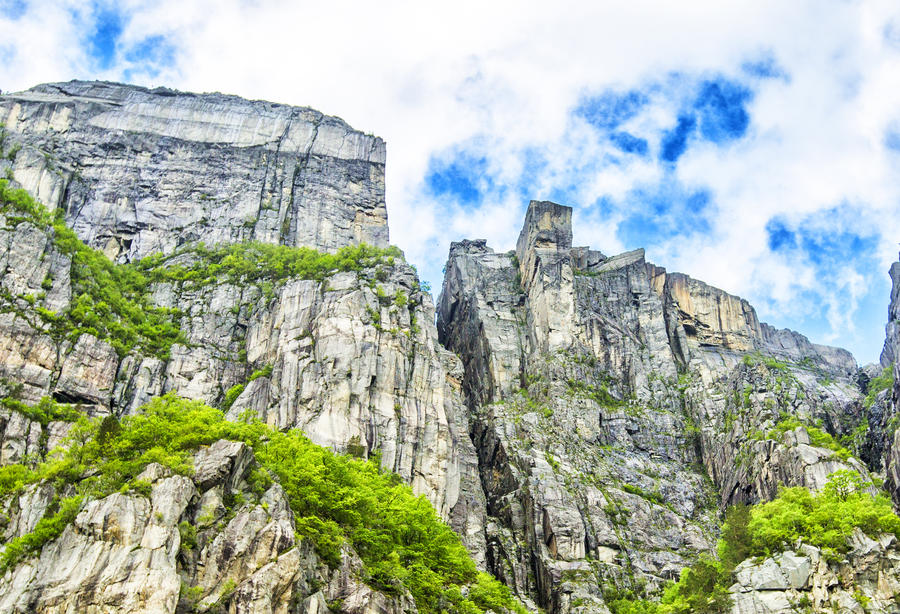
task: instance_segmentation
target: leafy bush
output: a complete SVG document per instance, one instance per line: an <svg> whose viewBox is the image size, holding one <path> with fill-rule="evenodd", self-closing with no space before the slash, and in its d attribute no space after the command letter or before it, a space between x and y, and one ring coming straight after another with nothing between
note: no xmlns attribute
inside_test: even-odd
<svg viewBox="0 0 900 614"><path fill-rule="evenodd" d="M247 382L251 382L261 377L268 377L272 374L273 367L271 364L267 364L262 368L253 372L249 378Z"/></svg>
<svg viewBox="0 0 900 614"><path fill-rule="evenodd" d="M761 363L765 365L768 369L778 371L787 371L789 367L788 363L777 359L773 357L764 355L758 352L752 352L744 355L742 359L743 364L750 366L754 366Z"/></svg>
<svg viewBox="0 0 900 614"><path fill-rule="evenodd" d="M863 404L866 409L870 408L874 403L876 398L879 393L892 387L894 383L894 375L893 364L883 369L881 374L869 381L864 399Z"/></svg>
<svg viewBox="0 0 900 614"><path fill-rule="evenodd" d="M57 538L63 531L75 518L81 506L82 497L76 496L65 499L59 503L59 508L57 512L40 520L33 531L22 536L11 539L0 557L0 573L4 573L9 568L25 557L39 553L44 544Z"/></svg>
<svg viewBox="0 0 900 614"><path fill-rule="evenodd" d="M597 385L593 385L580 380L570 378L566 382L570 392L573 394L579 394L587 397L591 399L599 405L612 408L624 406L625 402L613 396L609 391L609 381L604 381Z"/></svg>
<svg viewBox="0 0 900 614"><path fill-rule="evenodd" d="M812 493L803 487L783 488L775 500L753 507L748 526L750 556L768 555L792 547L796 539L821 548L827 553L848 552L848 538L857 527L872 538L885 533L891 533L900 537L900 519L894 513L889 499L883 492L873 496L866 490L870 485L864 483L856 472L844 470L834 473L821 493Z"/></svg>
<svg viewBox="0 0 900 614"><path fill-rule="evenodd" d="M41 315L56 336L67 336L74 340L83 333L89 333L110 342L121 356L135 349L148 354L166 357L172 344L185 341L176 320L177 311L157 307L150 302L147 279L135 266L114 264L101 252L85 245L64 223L59 215L54 215L23 190L12 190L7 179L0 179L0 211L18 221L27 221L41 228L51 229L53 241L58 250L71 258L72 302L64 314L52 314L44 309Z"/></svg>
<svg viewBox="0 0 900 614"><path fill-rule="evenodd" d="M45 427L50 421L76 421L83 413L71 405L58 403L50 397L43 397L38 404L34 406L30 406L12 397L0 398L0 405L8 409L19 412L29 419L38 422Z"/></svg>
<svg viewBox="0 0 900 614"><path fill-rule="evenodd" d="M191 455L201 446L223 439L242 441L253 448L262 469L252 473L249 481L260 495L275 477L284 489L294 513L299 537L310 539L323 559L334 566L340 562L342 544L351 544L364 563L366 582L390 594L403 587L409 590L421 612L461 612L478 614L486 610L505 608L524 612L504 586L486 574L480 574L456 534L441 521L425 497L417 497L396 475L382 471L377 461L364 461L337 455L310 442L300 430L277 432L255 419L237 423L226 421L221 411L170 394L150 401L138 414L125 417L115 427L107 421L82 419L72 428L72 445L60 455L32 470L17 464L0 469L0 487L5 493L42 480L75 485L77 495L62 502L59 511L41 522L34 532L11 542L0 561L0 574L23 558L37 553L46 541L55 538L76 515L82 499L102 497L117 491L145 493L145 486L134 479L150 462L158 462L181 474L191 474ZM189 527L179 526L187 548L192 547L195 534ZM470 585L467 596L461 588Z"/></svg>
<svg viewBox="0 0 900 614"><path fill-rule="evenodd" d="M660 611L669 614L711 614L726 611L731 602L728 593L730 582L731 570L724 567L721 562L706 555L701 555L697 562L682 571L678 581L667 586L660 601L662 607Z"/></svg>
<svg viewBox="0 0 900 614"><path fill-rule="evenodd" d="M702 554L694 565L682 571L680 579L667 585L658 602L638 598L632 593L613 593L606 603L613 614L682 614L726 611L729 603L728 588L731 584L733 570L742 561L753 556L767 556L792 548L797 540L821 548L826 557L836 558L838 553L846 553L849 549L848 539L857 527L872 538L887 533L900 537L900 519L893 511L890 499L883 492L873 496L869 491L872 485L864 482L857 472L843 470L830 474L828 483L820 493L813 493L803 487L783 488L774 500L754 506L734 506L727 510L718 545L718 561Z"/></svg>
<svg viewBox="0 0 900 614"><path fill-rule="evenodd" d="M749 534L750 506L739 504L729 507L726 511L724 523L722 527L720 539L717 547L719 558L727 569L731 569L750 556L750 539Z"/></svg>
<svg viewBox="0 0 900 614"><path fill-rule="evenodd" d="M227 390L222 401L221 407L225 412L233 405L236 400L243 392L245 388L245 384L236 384Z"/></svg>
<svg viewBox="0 0 900 614"><path fill-rule="evenodd" d="M805 424L796 417L783 413L780 420L768 434L768 438L779 441L782 439L784 434L797 428L803 428L807 433L809 437L811 445L832 450L839 459L843 460L847 460L851 455L849 450L837 443L831 435L825 431L819 428Z"/></svg>
<svg viewBox="0 0 900 614"><path fill-rule="evenodd" d="M249 242L210 247L200 244L167 256L157 254L143 259L134 265L153 282L169 282L179 284L186 288L196 288L215 283L251 284L264 281L275 282L291 278L310 279L320 281L337 272L359 272L367 268L383 265L393 266L395 259L402 259L402 253L397 247L379 248L364 244L344 247L334 254L324 253L305 247L293 247L256 242Z"/></svg>
<svg viewBox="0 0 900 614"><path fill-rule="evenodd" d="M167 360L173 343L188 343L180 328L180 310L159 307L153 304L150 291L151 284L162 282L174 283L185 289L195 289L212 283L257 284L268 298L274 295L273 284L291 278L321 280L338 271L359 271L379 265L392 265L403 254L396 246L383 249L365 245L343 247L335 254L322 253L310 248L300 248L254 242L219 246L209 248L201 244L186 248L170 256L157 254L129 264L115 264L100 251L87 246L63 222L60 210L54 215L25 191L10 188L8 179L0 179L0 212L4 213L10 223L29 222L40 228L49 228L56 249L71 258L72 301L65 313L55 314L41 307L34 308L55 336L76 339L85 332L109 342L121 357L135 350ZM34 304L35 297L20 297Z"/></svg>

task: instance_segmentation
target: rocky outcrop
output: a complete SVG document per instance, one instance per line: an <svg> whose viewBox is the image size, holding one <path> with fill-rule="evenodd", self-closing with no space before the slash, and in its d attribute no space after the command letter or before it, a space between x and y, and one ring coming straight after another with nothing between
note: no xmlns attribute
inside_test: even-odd
<svg viewBox="0 0 900 614"><path fill-rule="evenodd" d="M355 552L345 547L340 567L332 569L319 559L311 542L297 539L293 515L283 490L276 483L259 496L246 482L255 464L253 452L242 443L219 441L195 454L193 478L177 475L159 464L150 464L138 478L151 485L148 493L127 492L85 502L74 520L59 537L43 547L39 558L20 564L0 577L0 612L42 613L85 611L132 613L207 611L226 611L234 614L323 613L333 604L346 614L416 612L416 606L407 594L387 595L373 590L359 580L361 565ZM55 494L53 486L45 483L29 489L18 498L6 539L31 531Z"/></svg>
<svg viewBox="0 0 900 614"><path fill-rule="evenodd" d="M878 438L871 442L871 447L880 452L880 458L883 462L886 475L886 487L891 494L896 505L900 506L900 436L897 428L900 412L900 351L900 262L895 262L890 269L892 288L888 312L888 322L886 326L886 338L880 361L885 373L893 375L893 380L886 389L878 393L868 411L870 425L876 426L873 434ZM872 372L869 379L874 380L877 373Z"/></svg>
<svg viewBox="0 0 900 614"><path fill-rule="evenodd" d="M892 283L892 287L888 311L888 321L885 328L886 335L883 349L880 358L881 367L896 365L900 356L900 262L895 262L891 267L889 273Z"/></svg>
<svg viewBox="0 0 900 614"><path fill-rule="evenodd" d="M452 243L438 310L439 339L462 358L465 374L463 382L487 505L487 567L524 597L553 612L603 611L606 591L614 587L658 586L714 544L718 510L730 503L768 500L782 484L821 489L830 473L844 468L868 474L861 462L823 445L834 439L821 434L813 444L808 433L837 432L838 418L852 412L859 399L855 362L846 351L814 345L800 335L761 324L749 303L686 276L646 263L642 249L610 258L592 249L571 247L571 209L553 203L531 202L515 253L496 254L482 240ZM806 426L782 429L786 415Z"/></svg>
<svg viewBox="0 0 900 614"><path fill-rule="evenodd" d="M381 139L355 131L339 119L308 109L214 94L191 94L160 88L154 90L111 83L74 81L44 85L0 97L0 124L5 124L9 140L23 146L10 164L17 181L52 209L63 209L66 221L85 242L117 260L132 260L158 252L170 253L185 242L227 243L254 240L333 251L345 245L364 243L387 247L388 233L384 194L385 145Z"/></svg>
<svg viewBox="0 0 900 614"><path fill-rule="evenodd" d="M806 337L794 331L775 328L768 324L759 322L755 310L747 301L680 273L668 273L662 268L648 263L653 286L663 299L672 348L675 355L683 364L689 363L693 355L711 348L745 352L759 352L767 356L787 361L845 378L855 378L858 367L852 355L844 349L811 343Z"/></svg>
<svg viewBox="0 0 900 614"><path fill-rule="evenodd" d="M852 613L888 613L897 611L896 597L900 592L900 555L894 535L886 535L878 540L873 540L857 529L851 539L851 550L847 555L836 560L827 556L818 548L801 543L792 551L786 551L760 561L749 559L740 564L735 571L735 583L730 590L733 601L732 614L785 614L800 611L832 611Z"/></svg>
<svg viewBox="0 0 900 614"><path fill-rule="evenodd" d="M231 417L251 409L273 427L302 427L314 442L363 457L378 453L384 467L401 475L465 536L477 560L483 559L483 495L472 470L476 463L459 387L457 359L438 344L431 296L422 290L414 270L398 257L358 272L332 274L321 280L290 278L269 282L158 283L150 289L153 305L176 312L184 340L165 354L122 353L93 334L55 335L42 313L64 313L72 307L71 259L57 248L53 230L13 216L0 221L0 378L21 384L20 399L32 403L49 394L61 402L80 403L90 415L129 414L154 396L172 392L213 405L224 404L227 392L244 386L242 394L229 398ZM5 122L5 148L16 153L3 158L15 181L61 212L83 241L123 263L157 252L175 256L171 263L189 267L197 260L194 245L256 241L329 251L360 243L386 248L388 239L384 201L384 143L316 111L214 94L198 95L104 83L71 82L0 96L0 123ZM9 440L28 441L13 424Z"/></svg>

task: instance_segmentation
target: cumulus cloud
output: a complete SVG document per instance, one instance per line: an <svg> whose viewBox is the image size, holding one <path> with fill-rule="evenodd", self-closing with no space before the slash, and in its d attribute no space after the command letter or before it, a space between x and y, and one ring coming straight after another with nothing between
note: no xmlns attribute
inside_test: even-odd
<svg viewBox="0 0 900 614"><path fill-rule="evenodd" d="M437 7L409 1L310 3L267 0L161 1L0 0L0 89L23 89L40 82L76 78L106 78L199 91L219 91L315 107L388 141L387 195L392 237L437 289L449 241L479 236L501 251L513 247L528 198L551 198L575 207L575 241L612 253L643 245L654 262L684 272L751 299L762 318L850 348L864 362L878 357L889 293L885 270L896 254L900 223L900 12L894 2L755 2L621 3L456 2Z"/></svg>

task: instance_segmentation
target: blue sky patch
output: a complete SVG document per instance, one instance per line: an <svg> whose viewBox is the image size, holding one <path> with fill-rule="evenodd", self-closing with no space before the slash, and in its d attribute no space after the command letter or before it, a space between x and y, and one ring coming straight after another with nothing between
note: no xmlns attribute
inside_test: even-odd
<svg viewBox="0 0 900 614"><path fill-rule="evenodd" d="M432 157L425 178L426 189L433 195L449 197L465 205L477 204L482 198L484 191L492 189L494 184L492 179L488 173L488 162L486 157L472 154L461 150L448 159L444 159Z"/></svg>
<svg viewBox="0 0 900 614"><path fill-rule="evenodd" d="M769 54L759 59L745 62L741 65L741 70L746 74L752 77L763 79L778 79L789 80L789 76L786 71L777 62L774 57Z"/></svg>
<svg viewBox="0 0 900 614"><path fill-rule="evenodd" d="M10 45L0 45L0 62L12 62L15 57L16 53L15 48Z"/></svg>
<svg viewBox="0 0 900 614"><path fill-rule="evenodd" d="M0 17L12 20L17 20L23 16L27 10L27 2L24 0L0 0Z"/></svg>
<svg viewBox="0 0 900 614"><path fill-rule="evenodd" d="M175 55L175 47L168 42L166 38L160 35L156 35L145 38L128 49L125 54L125 59L130 62L144 62L156 65L170 65L174 63Z"/></svg>
<svg viewBox="0 0 900 614"><path fill-rule="evenodd" d="M900 152L900 131L895 128L888 130L885 134L884 139L884 143L885 147L894 151Z"/></svg>
<svg viewBox="0 0 900 614"><path fill-rule="evenodd" d="M883 325L869 326L870 322L883 322L886 299L890 289L888 277L879 267L879 239L874 228L858 230L859 210L846 204L791 221L779 216L772 219L766 225L769 248L787 262L812 269L817 281L815 287L800 290L792 304L807 306L799 313L792 311L785 315L777 306L764 318L773 325L798 329L815 341L830 341L856 350L856 358L864 362L874 360L884 338ZM862 291L848 279L848 271L853 271L864 280ZM853 301L859 301L854 311Z"/></svg>
<svg viewBox="0 0 900 614"><path fill-rule="evenodd" d="M628 248L652 246L676 237L707 233L711 231L710 219L714 206L711 193L705 189L688 189L670 178L657 185L641 187L629 193L619 208L620 211L627 211L628 215L620 222L617 231L618 236ZM608 207L610 203L606 201L604 205Z"/></svg>
<svg viewBox="0 0 900 614"><path fill-rule="evenodd" d="M646 139L637 137L627 132L615 132L610 135L610 140L617 148L623 152L644 156L648 154L648 143Z"/></svg>
<svg viewBox="0 0 900 614"><path fill-rule="evenodd" d="M702 82L693 106L699 116L700 133L704 139L716 143L722 143L738 139L746 133L750 119L745 105L753 97L749 90L737 83L723 78Z"/></svg>
<svg viewBox="0 0 900 614"><path fill-rule="evenodd" d="M768 245L770 250L775 251L785 251L796 248L797 244L796 240L795 233L788 229L785 223L780 219L774 218L766 224L766 230L768 237Z"/></svg>
<svg viewBox="0 0 900 614"><path fill-rule="evenodd" d="M834 270L866 260L870 265L875 265L878 246L878 237L874 234L862 234L844 229L851 226L843 221L854 218L853 210L846 205L818 212L812 217L806 217L792 224L780 217L773 218L766 225L769 247L772 251L783 253L792 252L797 253L814 266ZM821 227L821 220L829 220L837 230Z"/></svg>
<svg viewBox="0 0 900 614"><path fill-rule="evenodd" d="M834 269L850 264L851 266L865 260L873 264L876 262L875 257L878 247L878 239L874 236L862 236L850 231L828 232L798 229L798 245L811 263L818 267L826 267Z"/></svg>
<svg viewBox="0 0 900 614"><path fill-rule="evenodd" d="M647 97L639 91L635 90L624 92L617 92L609 90L599 95L584 97L575 109L575 114L581 117L588 123L596 128L611 130L637 115L647 102Z"/></svg>
<svg viewBox="0 0 900 614"><path fill-rule="evenodd" d="M688 139L694 131L696 126L696 119L693 114L683 114L678 117L677 125L672 129L664 134L662 139L660 152L659 156L661 160L668 162L676 162L681 155L686 151Z"/></svg>
<svg viewBox="0 0 900 614"><path fill-rule="evenodd" d="M535 185L539 182L540 176L545 170L548 164L546 157L539 149L532 147L527 147L521 151L520 157L522 166L521 172L516 187L516 192L519 194L521 201L526 202L535 197Z"/></svg>
<svg viewBox="0 0 900 614"><path fill-rule="evenodd" d="M123 15L116 10L105 6L95 5L95 18L94 27L87 39L87 50L100 69L108 69L113 65L116 57L116 46L125 26Z"/></svg>
<svg viewBox="0 0 900 614"><path fill-rule="evenodd" d="M896 48L900 48L900 27L895 19L886 23L883 29L883 36L886 43L890 46Z"/></svg>
<svg viewBox="0 0 900 614"><path fill-rule="evenodd" d="M131 80L137 75L146 75L152 78L158 76L163 68L174 66L176 59L176 48L165 37L158 35L148 37L127 49L124 54L124 59L136 66L126 69L123 74L126 80Z"/></svg>

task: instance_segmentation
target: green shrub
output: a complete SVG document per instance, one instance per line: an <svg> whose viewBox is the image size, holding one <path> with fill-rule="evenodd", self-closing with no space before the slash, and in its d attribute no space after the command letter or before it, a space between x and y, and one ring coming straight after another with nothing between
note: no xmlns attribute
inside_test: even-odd
<svg viewBox="0 0 900 614"><path fill-rule="evenodd" d="M870 495L871 484L865 483L856 472L843 470L830 474L828 482L820 493L813 493L803 487L783 488L774 500L751 507L737 506L728 508L718 544L718 561L702 554L694 565L683 570L679 580L666 586L658 603L638 598L632 593L613 593L607 604L613 614L681 614L726 611L729 603L728 588L732 583L733 570L742 561L751 557L764 557L791 548L798 541L821 548L826 557L836 558L838 553L846 553L849 549L848 539L857 527L872 538L887 533L900 537L900 519L893 511L890 499L883 493Z"/></svg>
<svg viewBox="0 0 900 614"><path fill-rule="evenodd" d="M176 311L157 307L150 302L146 277L133 265L115 265L101 251L90 248L80 241L72 230L66 227L61 218L52 214L23 190L12 190L7 179L0 179L0 211L6 214L19 214L34 225L51 230L54 244L59 251L71 258L72 301L66 312L53 319L53 333L58 336L67 336L74 341L82 333L90 333L111 343L121 356L135 349L147 354L167 357L172 343L185 342L175 318Z"/></svg>
<svg viewBox="0 0 900 614"><path fill-rule="evenodd" d="M209 247L201 244L184 249L170 256L159 254L147 257L136 263L135 267L151 281L176 283L187 289L218 283L229 283L245 285L261 282L280 282L291 278L310 279L320 281L337 272L357 272L380 265L392 266L396 259L402 259L402 253L397 247L379 248L364 244L343 247L334 254L325 253L306 247L294 247L257 242L248 242Z"/></svg>
<svg viewBox="0 0 900 614"><path fill-rule="evenodd" d="M578 394L589 398L598 404L602 406L614 408L624 406L625 402L614 397L608 390L609 381L603 381L598 385L589 384L583 381L569 378L567 381L567 385L571 394Z"/></svg>
<svg viewBox="0 0 900 614"><path fill-rule="evenodd" d="M764 355L758 352L746 353L742 358L743 365L754 366L758 364L764 364L768 369L778 371L787 371L789 367L788 363L777 359L773 357Z"/></svg>
<svg viewBox="0 0 900 614"><path fill-rule="evenodd" d="M17 464L0 469L0 488L9 491L42 480L75 485L77 496L63 501L58 512L40 522L34 532L11 542L0 561L0 574L23 558L38 553L43 544L59 535L74 517L83 499L103 497L115 491L146 490L135 478L150 462L158 462L183 475L191 474L191 456L199 447L223 439L242 441L254 449L259 466L283 486L294 514L299 538L311 540L321 557L333 566L339 564L342 544L350 543L364 562L364 580L375 588L392 594L401 585L410 591L421 612L468 612L479 614L485 610L505 608L523 612L504 586L486 574L479 574L458 536L440 520L430 503L422 496L417 497L396 475L383 471L377 461L365 461L335 454L310 442L300 430L277 432L255 419L237 423L226 421L221 411L170 394L150 401L139 413L121 418L118 429L108 427L100 440L101 421L82 419L72 432L73 444L58 457L32 470ZM197 536L189 527L179 526L184 548L191 548ZM252 490L259 491L271 479L251 473ZM460 587L472 585L466 598Z"/></svg>
<svg viewBox="0 0 900 614"><path fill-rule="evenodd" d="M176 309L161 308L153 304L150 290L153 283L169 282L189 290L216 283L258 285L267 299L274 296L273 284L292 278L321 280L338 271L359 271L379 265L391 265L403 255L397 247L380 248L364 245L344 247L334 254L321 253L313 249L252 242L206 248L203 244L188 247L169 256L156 254L130 264L114 264L100 251L87 246L64 223L58 210L55 216L23 190L10 189L8 179L0 179L0 209L11 221L28 222L50 231L55 247L71 259L72 302L64 313L54 314L41 307L35 306L56 337L75 340L84 332L109 342L121 357L133 351L168 359L173 343L188 343L180 328L181 313ZM34 304L35 297L19 297Z"/></svg>
<svg viewBox="0 0 900 614"><path fill-rule="evenodd" d="M750 556L768 555L792 546L797 539L830 552L846 553L849 547L847 539L857 527L872 538L888 532L900 537L900 519L894 513L889 499L883 492L872 496L856 472L843 470L830 475L828 483L821 493L812 493L803 487L783 488L775 500L753 507L748 526Z"/></svg>
<svg viewBox="0 0 900 614"><path fill-rule="evenodd" d="M43 397L37 405L30 406L12 397L0 398L0 405L6 408L20 413L30 420L37 421L44 427L52 421L75 421L83 414L75 407L69 404L58 403L50 397Z"/></svg>
<svg viewBox="0 0 900 614"><path fill-rule="evenodd" d="M738 564L750 556L750 538L749 533L750 507L742 504L731 506L726 510L725 518L717 548L719 557L726 569L733 569Z"/></svg>
<svg viewBox="0 0 900 614"><path fill-rule="evenodd" d="M245 389L245 384L236 384L227 390L223 398L221 405L222 410L226 411L231 408L235 401Z"/></svg>
<svg viewBox="0 0 900 614"><path fill-rule="evenodd" d="M893 364L883 369L881 374L869 381L864 399L863 404L866 409L870 408L874 403L876 398L879 393L892 387L894 382L894 375Z"/></svg>
<svg viewBox="0 0 900 614"><path fill-rule="evenodd" d="M7 543L4 551L0 557L0 575L17 564L20 560L39 553L44 544L57 538L63 531L75 518L81 506L82 497L75 496L65 499L59 503L59 508L57 512L40 520L33 531L20 537L14 538Z"/></svg>
<svg viewBox="0 0 900 614"><path fill-rule="evenodd" d="M404 291L398 289L395 294L393 301L394 305L400 308L406 307L409 301L408 297Z"/></svg>
<svg viewBox="0 0 900 614"><path fill-rule="evenodd" d="M21 492L27 484L35 482L35 473L23 464L10 464L10 465L0 466L0 498L4 498L11 494Z"/></svg>
<svg viewBox="0 0 900 614"><path fill-rule="evenodd" d="M268 377L272 374L273 367L271 364L267 364L262 368L253 372L247 381L249 382L253 381L261 377Z"/></svg>
<svg viewBox="0 0 900 614"><path fill-rule="evenodd" d="M181 548L184 550L191 550L197 547L197 543L196 539L197 535L197 530L194 525L187 521L181 521L178 526L180 536Z"/></svg>

